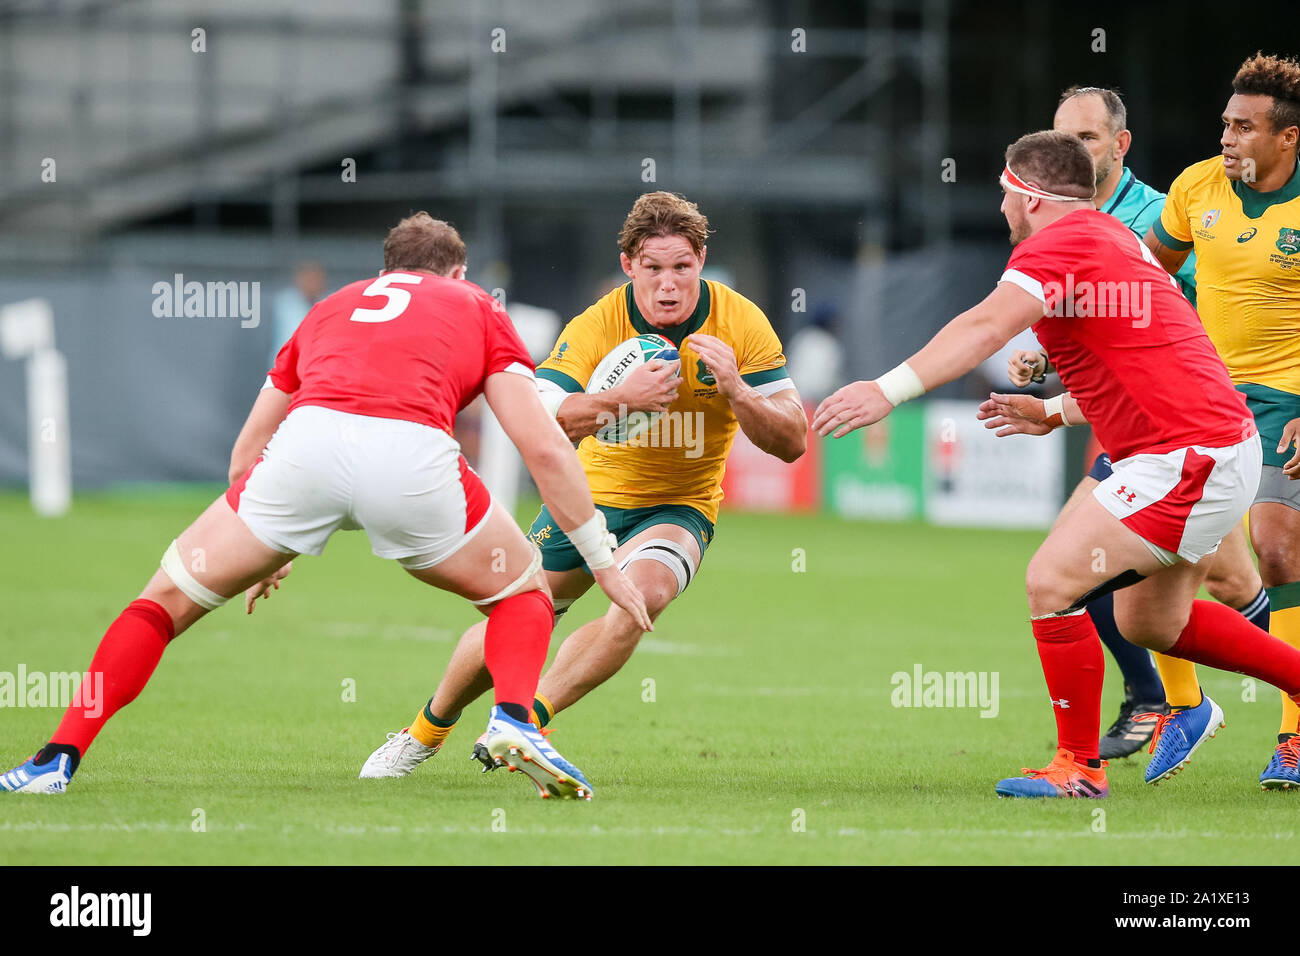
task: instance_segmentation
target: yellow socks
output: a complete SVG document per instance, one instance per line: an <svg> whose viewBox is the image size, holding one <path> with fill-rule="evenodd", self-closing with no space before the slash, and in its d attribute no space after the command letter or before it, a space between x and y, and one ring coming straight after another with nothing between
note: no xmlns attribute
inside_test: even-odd
<svg viewBox="0 0 1300 956"><path fill-rule="evenodd" d="M555 707L544 694L536 693L533 709L530 715L532 722L539 728L545 727L555 716Z"/></svg>
<svg viewBox="0 0 1300 956"><path fill-rule="evenodd" d="M1194 663L1190 661L1154 652L1155 663L1165 689L1166 699L1171 708L1188 708L1197 706L1201 701L1202 696Z"/></svg>
<svg viewBox="0 0 1300 956"><path fill-rule="evenodd" d="M427 705L415 716L408 729L408 733L426 747L439 747L455 725L461 714L457 714L449 720L443 720L435 716Z"/></svg>
<svg viewBox="0 0 1300 956"><path fill-rule="evenodd" d="M1271 607L1269 626L1270 633L1293 647L1300 648L1300 606L1294 605L1300 585L1296 584L1288 584L1280 587L1268 589ZM1279 733L1293 734L1297 732L1297 722L1300 718L1300 709L1290 697L1282 693L1282 711ZM1292 606L1278 607L1278 603Z"/></svg>

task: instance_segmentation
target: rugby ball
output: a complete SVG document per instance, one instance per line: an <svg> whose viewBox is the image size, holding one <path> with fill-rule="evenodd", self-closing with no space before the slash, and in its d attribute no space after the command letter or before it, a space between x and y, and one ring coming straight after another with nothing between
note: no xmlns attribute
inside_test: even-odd
<svg viewBox="0 0 1300 956"><path fill-rule="evenodd" d="M619 384L633 371L653 359L659 359L671 362L680 360L679 352L670 340L656 334L643 334L620 343L603 358L590 377L586 393L593 394L613 388ZM625 444L648 432L662 413L629 412L599 429L594 436L604 444Z"/></svg>

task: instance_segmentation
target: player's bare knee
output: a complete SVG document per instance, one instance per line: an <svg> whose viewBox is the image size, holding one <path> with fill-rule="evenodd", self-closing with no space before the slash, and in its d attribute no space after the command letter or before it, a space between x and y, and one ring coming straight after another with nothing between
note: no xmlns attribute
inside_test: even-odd
<svg viewBox="0 0 1300 956"><path fill-rule="evenodd" d="M1252 566L1250 574L1235 571L1224 575L1209 574L1205 582L1205 588L1215 600L1234 608L1243 607L1255 598L1260 589L1260 579Z"/></svg>
<svg viewBox="0 0 1300 956"><path fill-rule="evenodd" d="M1257 555L1259 559L1259 573L1266 586L1275 586L1291 583L1300 580L1300 550L1291 542L1283 540L1269 540L1257 543Z"/></svg>
<svg viewBox="0 0 1300 956"><path fill-rule="evenodd" d="M1066 610L1076 602L1080 595L1078 586L1069 581L1067 577L1045 562L1031 561L1026 573L1025 587L1031 615L1035 617L1051 614Z"/></svg>

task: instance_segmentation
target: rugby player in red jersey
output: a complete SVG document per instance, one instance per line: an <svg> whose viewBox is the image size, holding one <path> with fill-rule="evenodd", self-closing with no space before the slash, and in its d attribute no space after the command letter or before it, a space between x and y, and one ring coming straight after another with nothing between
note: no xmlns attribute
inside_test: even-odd
<svg viewBox="0 0 1300 956"><path fill-rule="evenodd" d="M1113 474L1053 528L1027 568L1026 589L1034 634L1056 718L1059 749L1049 766L997 782L998 795L1028 797L1104 797L1110 792L1098 748L1103 665L1101 645L1084 605L1101 594L1114 591L1115 615L1124 637L1151 650L1266 680L1293 698L1300 697L1300 654L1223 605L1194 598L1207 572L1205 559L1242 518L1259 484L1262 450L1252 417L1191 306L1159 263L1128 228L1093 207L1095 180L1092 159L1078 137L1048 130L1023 137L1007 149L1002 206L1016 248L999 283L982 302L953 319L909 360L877 380L851 383L820 404L813 422L818 434L839 436L882 419L898 404L971 371L1019 331L1032 326L1078 407L1111 455Z"/></svg>
<svg viewBox="0 0 1300 956"><path fill-rule="evenodd" d="M109 627L88 669L103 676L103 700L94 713L74 702L48 744L32 758L0 777L0 791L62 793L102 725L143 690L169 642L209 612L245 590L247 611L283 577L296 554L320 554L336 530L365 529L376 556L395 560L415 578L466 598L488 615L484 653L497 695L486 737L492 754L531 777L542 796L590 797L592 789L579 770L560 756L527 720L553 628L553 610L538 551L468 467L452 434L455 414L482 393L526 463L554 517L595 572L596 582L647 631L652 626L640 593L613 564L612 543L569 441L539 401L530 356L498 302L465 278L465 245L452 226L419 212L393 227L384 244L384 271L375 279L352 283L315 305L283 349L231 452L231 487L171 544L146 588Z"/></svg>

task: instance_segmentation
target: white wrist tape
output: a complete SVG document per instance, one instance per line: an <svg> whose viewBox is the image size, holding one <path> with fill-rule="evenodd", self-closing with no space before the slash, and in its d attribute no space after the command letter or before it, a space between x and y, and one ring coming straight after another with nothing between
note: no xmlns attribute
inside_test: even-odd
<svg viewBox="0 0 1300 956"><path fill-rule="evenodd" d="M544 379L537 379L537 385L539 398L543 406L552 417L556 419L560 407L570 394L558 385Z"/></svg>
<svg viewBox="0 0 1300 956"><path fill-rule="evenodd" d="M1061 424L1068 427L1072 424L1068 419L1065 412L1064 401L1067 393L1062 393L1051 398L1044 400L1044 407L1045 417L1050 425L1051 417L1059 415L1061 420Z"/></svg>
<svg viewBox="0 0 1300 956"><path fill-rule="evenodd" d="M591 570L599 570L614 565L613 550L618 545L615 536L607 530L605 515L597 508L592 518L566 534Z"/></svg>
<svg viewBox="0 0 1300 956"><path fill-rule="evenodd" d="M892 405L896 406L906 401L920 396L926 392L919 375L905 362L875 380L886 398Z"/></svg>

